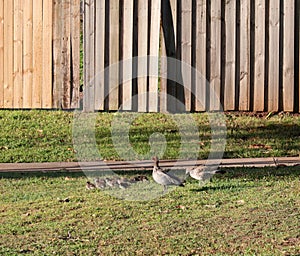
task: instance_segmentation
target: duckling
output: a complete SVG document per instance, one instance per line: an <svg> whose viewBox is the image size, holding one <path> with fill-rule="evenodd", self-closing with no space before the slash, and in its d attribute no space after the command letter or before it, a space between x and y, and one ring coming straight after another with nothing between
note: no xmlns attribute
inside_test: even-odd
<svg viewBox="0 0 300 256"><path fill-rule="evenodd" d="M96 188L96 186L92 183L89 181L87 181L86 184L86 189L88 190L92 190Z"/></svg>
<svg viewBox="0 0 300 256"><path fill-rule="evenodd" d="M177 177L174 175L163 170L159 165L159 160L156 156L151 159L154 161L154 165L153 169L152 176L155 182L156 182L159 184L163 185L164 189L163 191L164 193L167 189L167 186L173 186L171 185L178 186L184 186L183 182Z"/></svg>
<svg viewBox="0 0 300 256"><path fill-rule="evenodd" d="M94 181L96 188L103 189L106 187L106 183L104 179L96 178L95 177Z"/></svg>

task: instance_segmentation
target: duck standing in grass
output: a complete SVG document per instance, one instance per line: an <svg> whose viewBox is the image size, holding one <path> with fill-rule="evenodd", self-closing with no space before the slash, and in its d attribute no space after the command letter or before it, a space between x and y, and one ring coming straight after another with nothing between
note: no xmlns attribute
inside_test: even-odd
<svg viewBox="0 0 300 256"><path fill-rule="evenodd" d="M224 174L225 172L224 170L220 170L215 166L198 166L198 167L190 169L188 167L186 170L186 175L190 175L193 178L199 181L199 184L203 183L207 181L210 181L213 176L218 173Z"/></svg>
<svg viewBox="0 0 300 256"><path fill-rule="evenodd" d="M86 184L86 189L88 190L92 190L96 188L96 186L92 183L89 181L87 181Z"/></svg>
<svg viewBox="0 0 300 256"><path fill-rule="evenodd" d="M170 173L168 173L161 169L159 165L159 161L157 157L156 156L152 158L154 162L153 173L152 171L152 176L155 182L156 182L159 184L163 185L164 189L163 192L165 192L167 188L167 186L184 186L183 182L177 177Z"/></svg>

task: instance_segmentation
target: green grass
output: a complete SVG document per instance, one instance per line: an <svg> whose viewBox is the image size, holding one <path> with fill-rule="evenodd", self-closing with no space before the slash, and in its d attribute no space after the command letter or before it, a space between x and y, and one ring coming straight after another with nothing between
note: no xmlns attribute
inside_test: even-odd
<svg viewBox="0 0 300 256"><path fill-rule="evenodd" d="M96 157L109 160L136 159L149 159L154 152L164 149L164 140L162 136L152 136L159 133L165 137L166 147L161 157L166 159L187 158L194 156L201 159L208 157L211 145L211 129L207 114L190 114L199 130L198 134L190 132L191 124L180 115L170 116L162 114L141 114L133 120L127 132L124 128L122 118L131 118L134 114L126 113L97 113L96 118L96 126L90 132L95 132L97 147ZM42 162L65 161L75 161L77 157L75 151L72 139L73 113L60 111L2 111L0 113L0 162ZM284 156L298 156L300 145L300 116L286 114L260 118L255 116L226 114L226 123L228 131L224 158ZM190 136L192 144L188 144L180 154L181 137L179 131L179 124L187 130L186 137ZM120 137L114 146L111 135L112 127L112 121L117 123L114 130ZM130 146L120 143L125 134L129 133ZM156 139L153 152L149 144L149 139ZM87 158L93 159L94 154L87 154ZM199 136L199 141L194 139L194 135ZM116 145L121 148L119 152L116 151ZM132 146L132 153L128 150ZM176 123L172 118L177 118Z"/></svg>
<svg viewBox="0 0 300 256"><path fill-rule="evenodd" d="M195 180L188 180L185 188L177 188L164 196L148 201L132 201L120 200L102 191L86 191L85 186L86 177L81 173L38 173L26 174L2 173L0 181L0 255L7 255L183 255L300 255L300 179L300 167L280 168L249 169L243 168L230 170L224 175L215 176L211 182L201 188ZM149 176L151 185L153 180ZM68 198L68 202L63 201Z"/></svg>

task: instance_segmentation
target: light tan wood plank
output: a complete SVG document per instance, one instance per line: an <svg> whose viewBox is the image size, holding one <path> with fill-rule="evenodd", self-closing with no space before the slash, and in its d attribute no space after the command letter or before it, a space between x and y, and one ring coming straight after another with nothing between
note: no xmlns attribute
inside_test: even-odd
<svg viewBox="0 0 300 256"><path fill-rule="evenodd" d="M284 28L283 51L283 105L284 111L292 112L294 109L294 79L295 57L295 53L294 49L295 43L294 33L295 25L295 1L284 1L284 23L283 30Z"/></svg>
<svg viewBox="0 0 300 256"><path fill-rule="evenodd" d="M24 0L23 23L24 23L23 30L23 108L32 108L32 90L33 68L33 43L32 45L33 37L33 0Z"/></svg>
<svg viewBox="0 0 300 256"><path fill-rule="evenodd" d="M269 62L268 79L268 111L279 111L279 51L280 47L279 43L280 31L280 0L270 0L269 19L269 57L268 64Z"/></svg>
<svg viewBox="0 0 300 256"><path fill-rule="evenodd" d="M206 86L206 70L207 52L206 47L207 33L206 29L207 21L207 6L205 0L197 0L197 21L196 28L197 26L196 39L196 71L197 69L196 75L195 98L195 111L206 111L206 93L207 95Z"/></svg>
<svg viewBox="0 0 300 256"><path fill-rule="evenodd" d="M43 64L42 60L43 56L43 48L42 44L43 40L43 31L42 33L43 28L42 1L33 1L33 78L32 91L33 89L32 96L32 108L41 108L41 103L43 76L42 72L43 72Z"/></svg>
<svg viewBox="0 0 300 256"><path fill-rule="evenodd" d="M186 0L182 5L182 43L181 41L182 47L182 62L186 65L191 66L192 62L192 0ZM192 76L191 78L192 73L191 70L183 68L182 70L183 82L185 94L185 101L186 111L191 111L191 100L192 90L191 92Z"/></svg>
<svg viewBox="0 0 300 256"><path fill-rule="evenodd" d="M250 110L250 6L251 0L241 0L240 27L240 76L239 74L240 80L240 85L239 106L239 110L246 111Z"/></svg>
<svg viewBox="0 0 300 256"><path fill-rule="evenodd" d="M224 110L235 110L235 85L236 63L236 53L235 55L236 49L236 0L227 0L225 7L225 17L226 43L225 41L226 47L226 56L225 67L224 100Z"/></svg>
<svg viewBox="0 0 300 256"><path fill-rule="evenodd" d="M147 112L147 69L148 67L146 59L148 48L148 10L149 6L148 5L148 1L138 1L138 56L140 57L138 65L138 73L139 75L137 80L138 88L138 112Z"/></svg>
<svg viewBox="0 0 300 256"><path fill-rule="evenodd" d="M211 67L210 88L210 110L220 110L221 108L220 100L221 90L221 1L212 1L211 4L211 60L211 64L210 62Z"/></svg>
<svg viewBox="0 0 300 256"><path fill-rule="evenodd" d="M119 96L119 77L120 73L117 64L119 61L119 42L120 38L119 31L119 0L110 0L110 14L109 25L110 29L109 36L110 36L109 43L110 41L109 50L109 65L114 67L109 69L109 110L118 110L119 104L118 106Z"/></svg>
<svg viewBox="0 0 300 256"><path fill-rule="evenodd" d="M62 107L65 109L69 109L71 104L70 100L71 96L71 76L70 69L71 65L70 61L71 55L70 46L71 40L70 42L71 30L71 9L70 11L71 4L71 0L64 0L62 5L63 11L62 21L64 25L63 26L62 47L62 60L61 67L63 79L62 102Z"/></svg>
<svg viewBox="0 0 300 256"><path fill-rule="evenodd" d="M13 13L14 9L13 8L14 2L12 1L4 1L4 64L5 62L4 69L4 108L13 108L13 91L14 93L13 84L13 71L14 67L13 52L13 43L14 35L13 37L14 31L13 24L14 20L13 17Z"/></svg>
<svg viewBox="0 0 300 256"><path fill-rule="evenodd" d="M62 90L63 86L62 82L63 80L61 62L62 64L62 50L61 52L62 46L62 40L61 36L63 33L63 23L61 18L63 14L62 2L61 0L57 0L53 2L53 58L53 97L52 104L54 108L61 108L62 106Z"/></svg>
<svg viewBox="0 0 300 256"><path fill-rule="evenodd" d="M42 62L43 72L42 95L42 108L46 108L47 109L52 108L52 23L53 5L52 0L43 0L43 57Z"/></svg>
<svg viewBox="0 0 300 256"><path fill-rule="evenodd" d="M0 108L3 108L4 106L4 1L0 1Z"/></svg>
<svg viewBox="0 0 300 256"><path fill-rule="evenodd" d="M14 87L13 85L14 91L14 108L22 108L23 106L23 1L21 0L14 0Z"/></svg>
<svg viewBox="0 0 300 256"><path fill-rule="evenodd" d="M71 48L72 46L71 53L71 59L72 61L70 67L72 70L71 85L72 89L71 100L71 108L78 108L79 106L80 94L79 96L80 90L80 29L81 31L80 22L80 0L75 0L71 1Z"/></svg>
<svg viewBox="0 0 300 256"><path fill-rule="evenodd" d="M96 33L95 37L97 49L96 47L95 52L96 50L95 57L95 109L98 110L104 110L104 82L105 84L104 77L104 69L105 47L105 1L97 1L96 4L96 29L95 33Z"/></svg>
<svg viewBox="0 0 300 256"><path fill-rule="evenodd" d="M131 80L132 74L132 67L133 45L133 1L131 0L124 0L124 6L123 29L123 61L125 61L125 65L123 65L123 90L122 109L125 110L132 110L132 78ZM131 78L128 80L129 76Z"/></svg>
<svg viewBox="0 0 300 256"><path fill-rule="evenodd" d="M265 12L266 8L265 4L266 0L256 0L255 21L255 56L254 54L255 59L254 82L254 94L253 105L254 111L264 111L264 97L265 75L265 41L266 37L265 20L266 17Z"/></svg>
<svg viewBox="0 0 300 256"><path fill-rule="evenodd" d="M84 95L83 104L83 110L86 112L92 111L94 110L93 106L94 104L90 99L91 96L89 95L93 93L93 87L92 89L90 85L91 61L90 53L94 48L95 47L91 44L90 31L90 25L94 26L94 24L91 17L92 16L90 7L93 0L85 0L84 3L84 35L84 87L83 91Z"/></svg>
<svg viewBox="0 0 300 256"><path fill-rule="evenodd" d="M150 37L150 50L149 73L149 112L157 112L158 110L158 75L159 63L158 59L159 53L159 45L160 21L161 5L161 1L159 0L153 0L151 3L151 14Z"/></svg>

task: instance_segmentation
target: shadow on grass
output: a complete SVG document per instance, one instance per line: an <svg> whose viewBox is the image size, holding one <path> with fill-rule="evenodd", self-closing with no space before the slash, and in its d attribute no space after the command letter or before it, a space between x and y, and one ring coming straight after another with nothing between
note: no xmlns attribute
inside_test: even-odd
<svg viewBox="0 0 300 256"><path fill-rule="evenodd" d="M62 171L48 171L50 172L45 171L19 172L1 172L0 175L0 180L1 178L8 179L13 179L34 178L51 178L70 177L75 178L88 177L86 176L93 177L93 176L97 177L104 174L104 171L92 171L87 171L89 172L85 173L82 171L71 172L73 171L60 170ZM124 175L128 176L141 175L151 175L153 171L142 171L138 170L124 171L116 170L118 171L114 171L114 173L121 176ZM111 173L110 171L109 174Z"/></svg>
<svg viewBox="0 0 300 256"><path fill-rule="evenodd" d="M284 166L280 167L275 167L253 168L240 168L228 169L225 175L219 175L217 176L221 179L238 179L255 180L264 179L264 180L269 178L272 179L277 179L281 177L294 177L292 178L300 177L300 166Z"/></svg>
<svg viewBox="0 0 300 256"><path fill-rule="evenodd" d="M253 187L256 187L253 185L240 185L242 184L236 185L217 185L217 184L214 186L205 186L205 185L201 187L197 188L190 189L190 191L195 192L201 192L214 191L227 190L231 190L237 191Z"/></svg>
<svg viewBox="0 0 300 256"><path fill-rule="evenodd" d="M213 178L220 180L233 180L238 179L247 181L266 180L268 179L273 180L277 180L281 178L287 177L294 178L300 178L300 166L296 166L292 167L281 167L277 168L273 167L255 168L221 168L227 171L225 174L218 174ZM53 178L66 177L66 176L75 178L99 176L99 171L88 171L88 174L81 171L72 172L72 171L60 170L62 171L46 171L34 172L36 171L28 172L0 172L0 178L9 179L9 178L13 179L32 178ZM152 176L152 170L114 170L114 174L122 176L124 175L128 176L141 175ZM218 187L212 187L209 182L202 187L201 186L200 191L210 190L225 189L231 189L235 187L231 186L222 185ZM240 185L236 187L241 187ZM103 171L101 174L103 175ZM200 189L196 189L197 191Z"/></svg>

